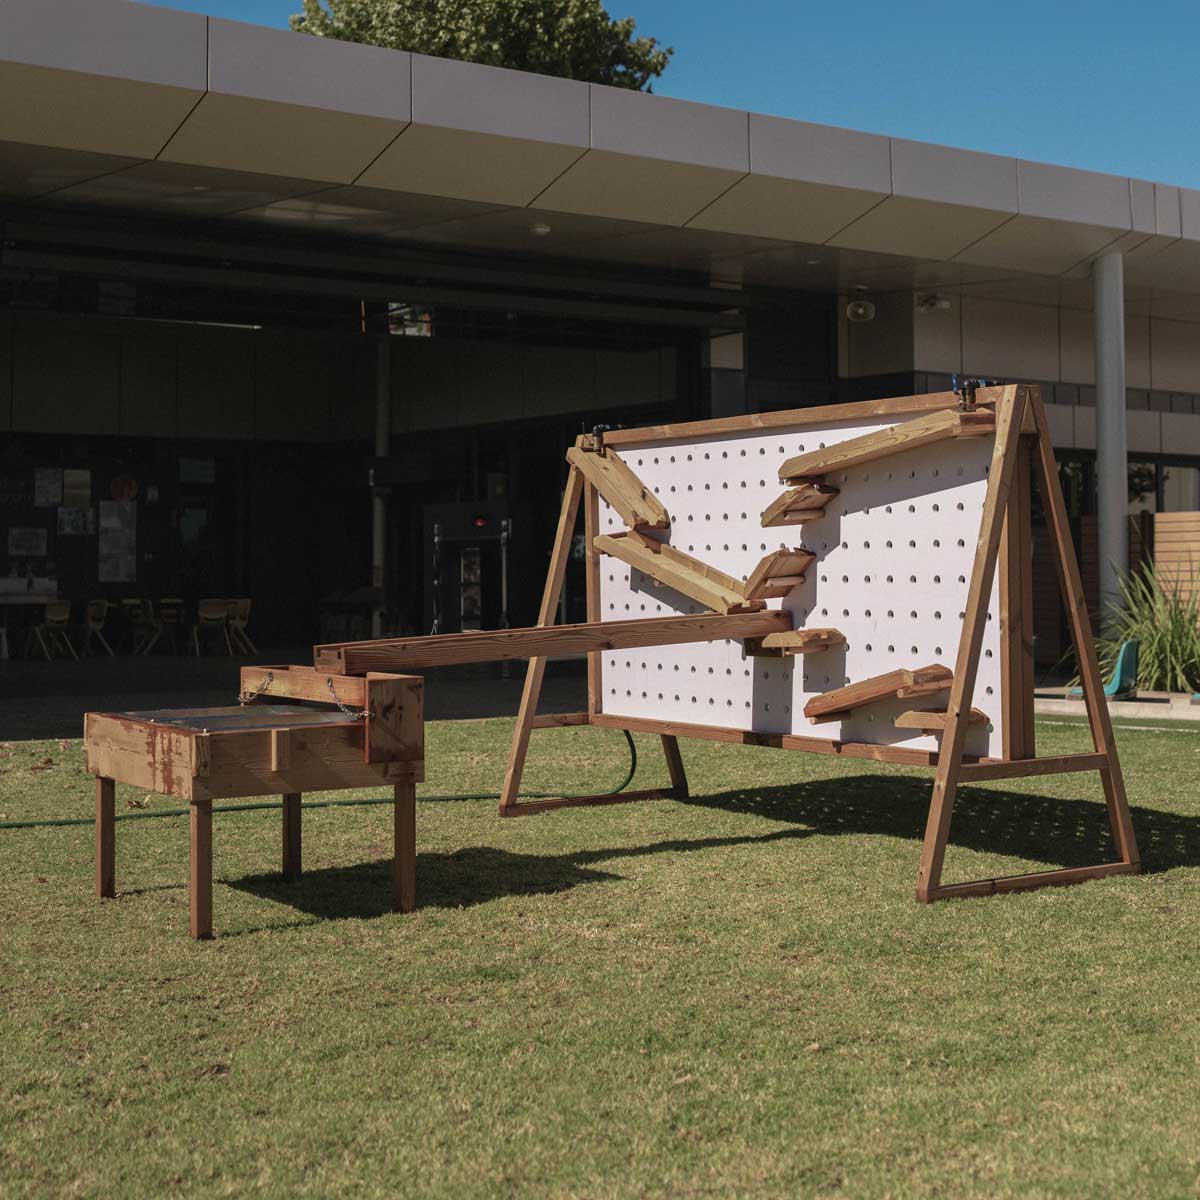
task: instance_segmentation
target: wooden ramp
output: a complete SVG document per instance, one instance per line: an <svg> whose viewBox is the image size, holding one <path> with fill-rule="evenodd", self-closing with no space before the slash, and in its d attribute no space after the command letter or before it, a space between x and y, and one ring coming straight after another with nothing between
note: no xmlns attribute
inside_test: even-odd
<svg viewBox="0 0 1200 1200"><path fill-rule="evenodd" d="M823 517L828 503L840 493L840 489L819 480L815 480L802 483L785 491L763 511L761 521L762 527L775 527L795 525Z"/></svg>
<svg viewBox="0 0 1200 1200"><path fill-rule="evenodd" d="M786 484L803 483L835 471L859 466L908 450L913 450L956 438L991 436L996 432L995 414L989 410L937 412L785 460L779 470L779 479Z"/></svg>
<svg viewBox="0 0 1200 1200"><path fill-rule="evenodd" d="M900 669L842 687L810 699L803 710L812 723L823 723L842 719L855 709L886 699L909 698L936 693L949 687L954 676L951 670L940 663L914 669Z"/></svg>
<svg viewBox="0 0 1200 1200"><path fill-rule="evenodd" d="M743 589L746 599L752 601L783 597L804 582L804 573L816 558L815 554L802 546L794 549L782 548L766 555L760 562L748 578Z"/></svg>
<svg viewBox="0 0 1200 1200"><path fill-rule="evenodd" d="M655 538L632 530L621 533L595 536L593 546L602 553L617 557L660 583L693 599L718 613L726 613L749 607L761 607L760 603L748 602L741 581Z"/></svg>
<svg viewBox="0 0 1200 1200"><path fill-rule="evenodd" d="M670 524L669 514L663 505L614 451L590 451L576 445L567 451L567 459L610 505L630 528L644 528L667 529Z"/></svg>
<svg viewBox="0 0 1200 1200"><path fill-rule="evenodd" d="M752 657L775 658L793 657L823 652L834 647L844 645L846 640L842 633L832 628L813 628L773 634L746 640L746 653Z"/></svg>

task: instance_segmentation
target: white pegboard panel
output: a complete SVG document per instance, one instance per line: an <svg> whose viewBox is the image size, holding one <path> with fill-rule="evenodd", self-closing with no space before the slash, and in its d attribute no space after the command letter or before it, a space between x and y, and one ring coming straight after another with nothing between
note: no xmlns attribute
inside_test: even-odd
<svg viewBox="0 0 1200 1200"><path fill-rule="evenodd" d="M602 655L602 710L609 715L666 720L758 732L785 733L937 751L937 738L894 728L893 717L911 707L940 707L945 693L908 701L886 701L862 708L844 721L813 725L802 714L809 697L892 670L941 663L953 669L978 537L994 438L966 438L892 456L826 477L841 490L818 519L790 528L761 528L761 511L783 491L777 472L784 459L898 423L883 417L622 446L619 454L671 513L670 544L736 577L745 579L768 551L802 544L817 555L802 585L768 607L792 610L796 626L833 627L845 634L847 646L793 659L746 658L739 640L611 652ZM704 612L705 608L609 555L599 557L601 620ZM966 749L971 754L1002 755L1000 638L997 582L992 590L973 704L990 720L969 730ZM615 512L601 499L600 530L609 534L625 527Z"/></svg>

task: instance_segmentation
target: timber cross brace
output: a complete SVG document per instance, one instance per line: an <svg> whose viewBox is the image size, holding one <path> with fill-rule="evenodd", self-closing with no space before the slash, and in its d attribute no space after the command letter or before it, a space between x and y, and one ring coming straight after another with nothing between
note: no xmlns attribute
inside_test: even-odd
<svg viewBox="0 0 1200 1200"><path fill-rule="evenodd" d="M521 629L317 646L314 665L335 676L525 658L528 666L499 808L503 816L689 794L678 737L800 750L935 768L933 790L918 871L917 896L922 902L1063 884L1139 870L1138 852L1042 401L1036 385L978 386L969 408L952 392L583 436L567 453L569 470L536 627ZM959 783L1088 771L1100 773L1117 861L964 883L941 882ZM1033 722L1031 490L1036 475L1076 652L1094 749L1091 753L1037 758ZM520 781L535 728L587 725L660 735L672 787L599 796L520 801ZM587 712L537 716L547 656L587 653ZM586 624L558 627L554 622L580 508L586 547Z"/></svg>

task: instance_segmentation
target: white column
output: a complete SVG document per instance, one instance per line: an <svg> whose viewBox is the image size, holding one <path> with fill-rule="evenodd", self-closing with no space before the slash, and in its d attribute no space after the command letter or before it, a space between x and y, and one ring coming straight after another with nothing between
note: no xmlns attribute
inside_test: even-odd
<svg viewBox="0 0 1200 1200"><path fill-rule="evenodd" d="M1101 256L1093 265L1096 401L1098 538L1101 613L1107 615L1110 606L1120 602L1120 582L1128 572L1126 378L1123 258L1119 250Z"/></svg>
<svg viewBox="0 0 1200 1200"><path fill-rule="evenodd" d="M381 591L381 602L372 612L372 638L383 637L384 602L382 595L386 579L387 496L378 486L374 491L372 501L372 566L371 579L372 587ZM379 459L390 454L391 403L390 370L390 341L387 332L378 338L375 377L375 409L376 413L375 454Z"/></svg>

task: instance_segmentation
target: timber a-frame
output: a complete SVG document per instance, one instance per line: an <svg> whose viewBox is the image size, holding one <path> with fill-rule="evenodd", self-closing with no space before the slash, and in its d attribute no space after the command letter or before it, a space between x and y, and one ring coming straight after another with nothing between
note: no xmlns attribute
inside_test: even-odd
<svg viewBox="0 0 1200 1200"><path fill-rule="evenodd" d="M922 902L1070 883L1140 870L1138 852L1043 404L1037 386L1018 384L964 391L632 430L582 437L568 454L569 470L537 626L524 630L317 646L316 664L334 674L417 668L444 663L528 658L528 667L500 804L501 816L514 816L571 806L688 796L688 785L677 741L681 736L933 767L936 771L918 873L917 898ZM891 426L785 461L779 475L786 490L763 511L762 526L801 524L816 517L838 491L825 477L846 467L959 438L995 437L980 525L954 666L919 663L818 696L805 710L812 722L837 719L882 697L916 701L894 721L896 727L939 737L938 750L709 726L605 713L601 697L602 650L737 638L752 656L822 654L843 640L837 628L794 629L789 613L764 605L800 582L813 556L802 544L768 555L745 582L670 547L660 535L670 527L670 514L620 456L623 449L662 440L882 417L896 420ZM1088 771L1100 774L1117 856L1113 862L961 883L941 882L959 783ZM1033 722L1031 488L1036 475L1075 647L1094 749L1089 753L1037 758ZM520 801L520 782L534 729L567 725L591 725L660 735L672 787L611 795ZM709 610L705 614L625 621L601 620L600 554L613 554ZM1002 754L983 758L965 753L968 729L985 717L972 706L991 593L999 571ZM588 711L539 717L537 709L548 655L574 652L588 655ZM554 622L580 507L586 546L586 624L557 627ZM623 534L600 534L599 497L630 526ZM949 693L943 707L918 698Z"/></svg>

